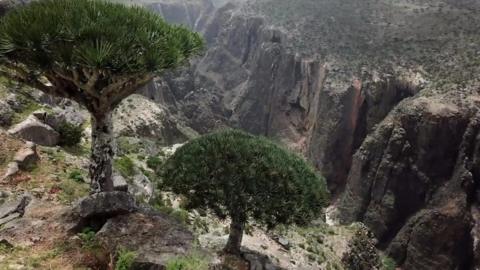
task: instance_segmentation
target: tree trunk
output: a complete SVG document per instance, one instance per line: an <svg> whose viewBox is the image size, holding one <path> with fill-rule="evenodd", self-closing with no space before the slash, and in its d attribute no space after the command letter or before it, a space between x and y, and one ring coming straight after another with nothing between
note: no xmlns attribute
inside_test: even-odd
<svg viewBox="0 0 480 270"><path fill-rule="evenodd" d="M92 135L91 158L91 163L89 172L91 181L91 192L94 193L114 191L112 175L114 151L113 145L114 139L113 133L112 112L109 112L101 114L92 114Z"/></svg>
<svg viewBox="0 0 480 270"><path fill-rule="evenodd" d="M237 218L232 218L232 221L230 225L230 232L229 236L228 241L224 250L225 253L235 255L240 255L241 253L240 249L241 247L245 225L245 221L241 219Z"/></svg>

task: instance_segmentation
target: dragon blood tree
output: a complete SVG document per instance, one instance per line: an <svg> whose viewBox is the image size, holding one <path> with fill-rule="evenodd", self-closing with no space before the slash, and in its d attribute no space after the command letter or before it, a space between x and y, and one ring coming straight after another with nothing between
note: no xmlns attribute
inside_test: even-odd
<svg viewBox="0 0 480 270"><path fill-rule="evenodd" d="M92 145L90 174L93 192L113 191L112 170L113 149L112 118L112 110L124 99L165 71L179 66L187 62L188 58L200 52L203 46L203 42L199 35L191 32L183 27L170 25L157 15L141 7L130 7L99 0L38 0L10 11L0 19L0 75L37 89L49 95L73 100L84 106L92 115Z"/></svg>
<svg viewBox="0 0 480 270"><path fill-rule="evenodd" d="M224 253L239 255L245 225L250 219L271 228L279 224L305 224L321 216L322 210L328 203L328 191L324 180L301 158L264 138L251 135L238 131L232 130L211 134L191 141L180 148L166 162L163 173L163 187L185 197L187 208L209 209L220 218L230 217L231 221L229 238Z"/></svg>

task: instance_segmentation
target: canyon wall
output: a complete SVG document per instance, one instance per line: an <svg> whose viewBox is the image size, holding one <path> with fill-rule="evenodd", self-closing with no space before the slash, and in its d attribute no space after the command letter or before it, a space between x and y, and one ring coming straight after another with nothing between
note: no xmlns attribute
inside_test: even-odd
<svg viewBox="0 0 480 270"><path fill-rule="evenodd" d="M454 54L449 61L436 55L438 44L424 39L438 37L444 41L444 53L457 45L451 45L448 32L456 27L442 9L450 9L447 2L425 3L417 0L418 7L400 6L398 15L383 3L363 6L357 3L349 7L333 1L319 1L330 12L345 12L337 16L345 25L331 25L348 30L347 14L354 14L351 29L354 40L349 40L348 34L339 37L332 33L324 33L324 40L333 39L324 49L333 48L331 52L306 53L292 45L300 43L299 32L275 24L272 16L244 11L244 6L228 4L212 12L199 24L189 19L183 22L204 35L208 46L204 56L192 62L189 68L164 76L142 92L145 96L166 105L175 117L200 133L228 127L240 128L255 134L267 136L306 156L326 178L338 210L335 216L343 223L363 221L379 239L379 245L405 269L471 269L479 259L477 219L479 215L477 195L478 171L478 124L479 88L472 82L463 83L471 66ZM388 12L396 25L390 27L378 20L380 12ZM387 59L386 54L391 52L404 53L410 57ZM384 37L377 45L368 47L369 36ZM309 30L303 21L295 25L300 31ZM376 16L372 21L361 16L370 12ZM468 6L470 12L473 8L466 1L452 6ZM278 5L299 5L286 1L277 1ZM344 47L350 43L360 42L357 47ZM464 11L456 9L450 12L456 16ZM360 66L355 58L368 61ZM332 22L322 17L319 24ZM455 77L461 84L449 84ZM426 51L410 51L412 46ZM458 40L458 47L469 46ZM454 60L465 64L452 66ZM311 39L323 40L321 34ZM335 39L344 45L337 48ZM427 30L437 24L439 29ZM302 33L308 38L313 32ZM377 23L374 28L364 25ZM417 59L426 66L418 66Z"/></svg>

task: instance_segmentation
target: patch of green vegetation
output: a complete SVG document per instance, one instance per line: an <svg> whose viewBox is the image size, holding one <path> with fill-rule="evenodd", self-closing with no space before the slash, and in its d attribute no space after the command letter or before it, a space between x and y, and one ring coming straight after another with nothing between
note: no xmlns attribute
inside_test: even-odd
<svg viewBox="0 0 480 270"><path fill-rule="evenodd" d="M37 269L41 267L49 260L53 259L57 257L63 253L63 250L59 248L54 249L38 255L32 256L28 258L28 265L34 268L35 269Z"/></svg>
<svg viewBox="0 0 480 270"><path fill-rule="evenodd" d="M147 162L146 160L147 167L151 169L156 172L157 172L160 170L164 163L164 161L162 158L155 156L150 156L152 157L148 157Z"/></svg>
<svg viewBox="0 0 480 270"><path fill-rule="evenodd" d="M117 139L117 144L119 152L123 154L137 154L141 148L141 145L138 143L133 143L131 140L131 138L125 137L120 137L118 138Z"/></svg>
<svg viewBox="0 0 480 270"><path fill-rule="evenodd" d="M181 257L177 257L171 260L167 263L166 270L208 270L209 266L209 262L208 258L205 257L197 254L192 254L187 256Z"/></svg>
<svg viewBox="0 0 480 270"><path fill-rule="evenodd" d="M117 259L115 265L115 270L131 270L135 259L138 255L136 253L123 248L121 248L117 253Z"/></svg>
<svg viewBox="0 0 480 270"><path fill-rule="evenodd" d="M83 129L82 125L76 125L68 122L64 122L59 125L57 132L58 131L60 135L60 145L65 146L74 146L79 144L80 143L83 136Z"/></svg>
<svg viewBox="0 0 480 270"><path fill-rule="evenodd" d="M119 171L122 176L128 179L134 176L136 171L135 170L135 165L131 158L127 156L123 156L115 160L114 164L115 168Z"/></svg>
<svg viewBox="0 0 480 270"><path fill-rule="evenodd" d="M11 253L14 249L15 248L6 242L0 242L0 254L2 254Z"/></svg>
<svg viewBox="0 0 480 270"><path fill-rule="evenodd" d="M91 251L102 247L98 241L97 241L96 237L96 233L91 228L87 227L82 230L82 232L78 233L78 237L79 237L81 241L81 245L83 249Z"/></svg>
<svg viewBox="0 0 480 270"><path fill-rule="evenodd" d="M79 170L76 169L72 171L69 174L68 178L77 182L82 183L83 183L85 179L84 178L83 173Z"/></svg>
<svg viewBox="0 0 480 270"><path fill-rule="evenodd" d="M64 146L62 147L65 151L74 156L81 157L88 157L90 154L90 145L88 144L75 144L77 145L69 146Z"/></svg>
<svg viewBox="0 0 480 270"><path fill-rule="evenodd" d="M395 270L396 268L396 262L391 258L387 256L382 256L381 258L382 270Z"/></svg>
<svg viewBox="0 0 480 270"><path fill-rule="evenodd" d="M69 179L65 179L64 181L63 179L59 185L60 190L61 189L59 196L60 201L64 202L65 203L70 203L80 198L88 195L89 191L89 187L88 185L84 183L80 183L75 180Z"/></svg>

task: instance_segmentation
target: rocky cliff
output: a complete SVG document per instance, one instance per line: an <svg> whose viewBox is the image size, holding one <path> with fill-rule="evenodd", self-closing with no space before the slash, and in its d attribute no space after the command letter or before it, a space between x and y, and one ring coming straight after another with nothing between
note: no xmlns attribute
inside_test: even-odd
<svg viewBox="0 0 480 270"><path fill-rule="evenodd" d="M406 269L470 269L477 263L478 215L476 192L478 168L478 120L479 93L477 73L479 66L479 30L474 26L480 12L476 1L350 1L310 0L294 1L280 0L276 1L251 1L239 6L228 4L215 11L201 27L195 26L206 38L209 47L204 56L187 69L159 80L143 94L159 102L164 102L177 117L201 133L225 126L231 126L271 137L307 156L327 178L339 210L337 216L343 222L363 221L375 234L382 248Z"/></svg>

